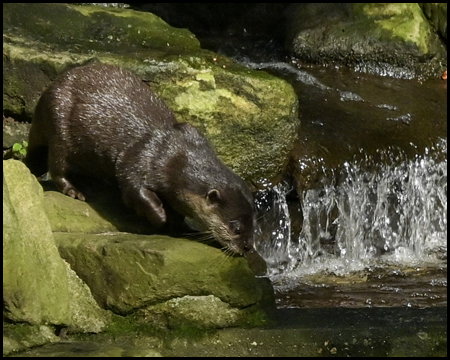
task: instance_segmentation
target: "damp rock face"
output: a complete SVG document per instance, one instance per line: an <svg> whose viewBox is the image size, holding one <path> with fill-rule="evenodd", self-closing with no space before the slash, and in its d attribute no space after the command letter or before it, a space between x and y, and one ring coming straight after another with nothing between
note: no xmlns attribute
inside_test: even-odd
<svg viewBox="0 0 450 360"><path fill-rule="evenodd" d="M119 65L132 71L156 91L167 103L174 112L178 121L193 123L210 140L219 157L234 171L246 180L261 185L279 182L287 166L289 153L297 137L297 130L299 126L297 97L293 88L288 82L264 72L249 69L237 64L227 57L201 48L198 39L188 30L172 27L152 13L97 6L80 6L68 4L5 4L3 8L4 30L3 51L5 55L4 70L4 110L14 118L29 121L41 92L64 70L90 62L98 62Z"/></svg>

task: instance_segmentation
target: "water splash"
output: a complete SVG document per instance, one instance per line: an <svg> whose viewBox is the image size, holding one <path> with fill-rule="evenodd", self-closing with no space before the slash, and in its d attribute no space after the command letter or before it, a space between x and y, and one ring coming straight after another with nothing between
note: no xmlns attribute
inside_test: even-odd
<svg viewBox="0 0 450 360"><path fill-rule="evenodd" d="M418 264L446 258L447 244L447 142L443 140L437 146L427 149L425 153L410 160L395 151L387 151L380 154L382 161L376 161L368 155L343 164L342 168L329 172L328 178L324 176L321 187L307 190L299 194L301 210L302 224L300 233L294 237L291 232L291 218L286 197L287 185L280 185L259 194L257 201L258 209L267 209L262 221L263 227L256 245L258 251L268 263L269 275L311 273L322 271L345 274L365 268L375 261L382 261L393 264Z"/></svg>
<svg viewBox="0 0 450 360"><path fill-rule="evenodd" d="M259 230L256 236L257 249L258 253L262 254L269 268L273 271L282 272L290 269L295 262L295 260L291 253L292 246L291 241L291 220L286 199L286 195L288 188L285 184L281 184L274 187L273 190L266 190L258 193L255 202L258 210L262 214L259 219ZM265 235L270 234L270 236Z"/></svg>

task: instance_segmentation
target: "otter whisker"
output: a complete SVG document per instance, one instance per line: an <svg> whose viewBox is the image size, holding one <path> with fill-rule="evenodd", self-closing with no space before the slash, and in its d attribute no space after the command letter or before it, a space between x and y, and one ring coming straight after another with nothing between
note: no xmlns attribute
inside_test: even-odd
<svg viewBox="0 0 450 360"><path fill-rule="evenodd" d="M190 237L196 237L200 236L212 234L211 233L210 231L205 231L199 232L201 231L196 231L194 232L187 232L182 234L183 236Z"/></svg>
<svg viewBox="0 0 450 360"><path fill-rule="evenodd" d="M207 262L208 268L212 267L216 268L220 268L228 259L229 257L222 251L218 253L217 256L213 257L210 261Z"/></svg>
<svg viewBox="0 0 450 360"><path fill-rule="evenodd" d="M192 239L193 239L197 238L200 234L197 232L193 232L195 233L189 232L191 233L182 233L181 236L185 238Z"/></svg>
<svg viewBox="0 0 450 360"><path fill-rule="evenodd" d="M211 235L206 235L206 236L199 238L196 239L197 241L208 244L211 243L215 242L216 241L214 237Z"/></svg>
<svg viewBox="0 0 450 360"><path fill-rule="evenodd" d="M234 251L228 247L223 247L222 249L224 254L228 257L232 257L234 255Z"/></svg>
<svg viewBox="0 0 450 360"><path fill-rule="evenodd" d="M184 235L186 238L194 240L200 242L205 243L209 243L213 241L215 241L214 237L211 232L201 232L203 233L188 234Z"/></svg>
<svg viewBox="0 0 450 360"><path fill-rule="evenodd" d="M228 261L233 257L234 253L235 252L228 248L226 248L226 249L222 251L222 255L223 255L222 259L222 263L224 263Z"/></svg>

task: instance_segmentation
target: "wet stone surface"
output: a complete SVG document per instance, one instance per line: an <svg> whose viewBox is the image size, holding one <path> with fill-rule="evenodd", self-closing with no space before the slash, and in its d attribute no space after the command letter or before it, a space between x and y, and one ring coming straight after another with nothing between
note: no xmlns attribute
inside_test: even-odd
<svg viewBox="0 0 450 360"><path fill-rule="evenodd" d="M362 309L336 309L289 309L279 310L273 314L273 321L270 327L254 329L225 329L206 333L193 339L173 338L163 343L153 338L140 335L133 337L117 337L113 340L98 336L93 336L87 341L75 341L68 339L60 343L30 350L19 355L26 357L57 357L106 356L120 357L131 356L306 356L318 357L323 356L381 356L446 356L447 350L446 320L447 310L443 308L425 309L392 308Z"/></svg>

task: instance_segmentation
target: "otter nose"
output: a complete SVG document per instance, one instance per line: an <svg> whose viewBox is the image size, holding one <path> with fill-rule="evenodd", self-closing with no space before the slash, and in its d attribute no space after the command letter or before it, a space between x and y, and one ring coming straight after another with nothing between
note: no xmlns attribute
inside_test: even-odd
<svg viewBox="0 0 450 360"><path fill-rule="evenodd" d="M251 240L246 240L244 243L243 249L246 253L247 252L253 249L253 241Z"/></svg>
<svg viewBox="0 0 450 360"><path fill-rule="evenodd" d="M244 245L244 251L247 252L253 249L253 246L249 245Z"/></svg>

